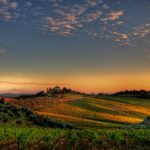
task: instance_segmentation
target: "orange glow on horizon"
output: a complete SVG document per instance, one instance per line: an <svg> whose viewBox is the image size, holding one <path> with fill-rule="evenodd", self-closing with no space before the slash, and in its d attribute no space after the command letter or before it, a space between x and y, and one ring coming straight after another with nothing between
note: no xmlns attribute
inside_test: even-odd
<svg viewBox="0 0 150 150"><path fill-rule="evenodd" d="M0 93L7 92L19 93L24 92L35 92L41 90L46 90L46 88L51 87L58 85L58 86L71 88L79 91L86 92L114 92L127 89L131 90L136 89L141 89L150 90L150 77L149 79L150 74L126 74L122 75L99 75L79 76L61 77L54 78L56 77L50 77L52 78L46 77L47 78L41 77L6 77L0 78Z"/></svg>

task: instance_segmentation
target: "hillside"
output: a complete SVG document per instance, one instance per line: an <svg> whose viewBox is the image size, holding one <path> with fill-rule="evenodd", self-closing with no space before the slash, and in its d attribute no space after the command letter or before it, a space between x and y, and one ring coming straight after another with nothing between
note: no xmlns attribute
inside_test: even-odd
<svg viewBox="0 0 150 150"><path fill-rule="evenodd" d="M104 96L94 97L76 94L65 94L62 98L52 97L44 97L15 100L16 99L6 99L6 101L16 105L30 108L35 114L45 115L58 120L67 122L72 123L80 127L97 127L109 127L107 128L121 127L122 125L138 123L142 121L145 117L150 115L150 101L147 99L134 98L110 96Z"/></svg>
<svg viewBox="0 0 150 150"><path fill-rule="evenodd" d="M149 100L128 98L112 97L105 96L101 97L94 97L76 94L64 94L62 98L54 97L47 97L49 96L35 98L25 99L18 99L10 98L0 99L0 150L62 150L107 150L111 149L118 150L127 150L125 149L134 150L145 150L150 148L150 117L145 118L150 113L150 109ZM145 119L142 121L144 117ZM71 123L75 125L69 124ZM131 124L127 126L127 124Z"/></svg>

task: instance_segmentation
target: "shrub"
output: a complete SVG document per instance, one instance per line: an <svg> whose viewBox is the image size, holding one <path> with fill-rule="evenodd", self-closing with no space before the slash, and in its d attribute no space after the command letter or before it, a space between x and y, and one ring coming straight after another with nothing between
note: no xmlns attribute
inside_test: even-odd
<svg viewBox="0 0 150 150"><path fill-rule="evenodd" d="M16 124L21 125L22 124L22 120L21 119L17 119L19 120L16 120Z"/></svg>
<svg viewBox="0 0 150 150"><path fill-rule="evenodd" d="M4 107L3 110L3 112L7 113L8 111L9 110Z"/></svg>
<svg viewBox="0 0 150 150"><path fill-rule="evenodd" d="M28 110L28 108L26 107L22 107L21 110L23 112L27 112Z"/></svg>
<svg viewBox="0 0 150 150"><path fill-rule="evenodd" d="M0 113L0 120L1 122L3 118Z"/></svg>
<svg viewBox="0 0 150 150"><path fill-rule="evenodd" d="M20 111L18 111L14 114L18 117L22 117L20 116L22 115Z"/></svg>
<svg viewBox="0 0 150 150"><path fill-rule="evenodd" d="M28 109L27 111L26 109L26 116L29 116L33 114L33 112L32 111Z"/></svg>
<svg viewBox="0 0 150 150"><path fill-rule="evenodd" d="M29 115L29 119L31 122L32 120L34 124L47 127L53 127L64 128L71 129L76 128L71 124L69 124L57 121L51 118L44 116L43 116L32 114Z"/></svg>
<svg viewBox="0 0 150 150"><path fill-rule="evenodd" d="M37 116L33 114L30 114L28 117L30 121L35 121L37 118Z"/></svg>
<svg viewBox="0 0 150 150"><path fill-rule="evenodd" d="M0 102L1 104L5 104L4 97L2 98L0 98Z"/></svg>
<svg viewBox="0 0 150 150"><path fill-rule="evenodd" d="M150 116L149 116L145 118L142 124L149 125L150 125Z"/></svg>
<svg viewBox="0 0 150 150"><path fill-rule="evenodd" d="M10 109L10 111L14 112L12 113L17 113L18 109L14 106L13 105Z"/></svg>
<svg viewBox="0 0 150 150"><path fill-rule="evenodd" d="M147 117L145 118L150 121L150 116L149 116Z"/></svg>
<svg viewBox="0 0 150 150"><path fill-rule="evenodd" d="M14 117L14 113L13 113L10 111L7 112L8 116L13 117Z"/></svg>
<svg viewBox="0 0 150 150"><path fill-rule="evenodd" d="M2 120L4 123L8 121L9 119L8 115L6 114L5 113L2 117Z"/></svg>
<svg viewBox="0 0 150 150"><path fill-rule="evenodd" d="M4 110L4 108L2 107L0 107L0 112L3 112Z"/></svg>

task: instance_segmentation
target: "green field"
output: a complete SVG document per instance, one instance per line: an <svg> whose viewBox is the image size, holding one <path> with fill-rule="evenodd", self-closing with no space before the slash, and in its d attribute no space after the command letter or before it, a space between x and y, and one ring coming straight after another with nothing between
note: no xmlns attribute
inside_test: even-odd
<svg viewBox="0 0 150 150"><path fill-rule="evenodd" d="M0 150L5 150L9 149L14 150L58 150L124 150L150 150L150 118L148 118L148 124L146 123L139 124L144 120L145 117L150 116L150 103L149 99L145 99L121 97L106 96L96 97L81 95L75 95L67 94L61 99L46 97L33 99L17 100L13 99L8 101L4 103L0 103ZM24 107L28 107L29 110L24 109ZM38 115L43 115L39 117ZM48 116L48 118L43 116Z"/></svg>
<svg viewBox="0 0 150 150"><path fill-rule="evenodd" d="M0 126L0 149L3 150L8 148L18 149L18 147L22 150L26 149L27 150L42 150L42 149L46 150L50 149L55 150L102 150L100 149L113 150L149 150L150 148L150 131L148 128L147 130L141 129L135 130L131 129L129 130L117 129L113 130L108 129L98 130L73 130L53 129L49 128L33 127L27 127L10 125L6 125L4 126Z"/></svg>
<svg viewBox="0 0 150 150"><path fill-rule="evenodd" d="M39 148L40 145L43 145L50 148L56 140L66 134L66 131L61 129L42 128L38 127L34 127L20 126L15 126L10 124L0 125L0 149L6 148L7 150L7 147L9 144L13 146L18 145L19 149L25 149L36 148L37 144Z"/></svg>

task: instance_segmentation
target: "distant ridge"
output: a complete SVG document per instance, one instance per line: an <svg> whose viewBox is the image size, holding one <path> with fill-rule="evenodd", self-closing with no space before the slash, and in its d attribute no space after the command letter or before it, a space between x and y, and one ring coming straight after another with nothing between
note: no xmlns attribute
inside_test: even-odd
<svg viewBox="0 0 150 150"><path fill-rule="evenodd" d="M8 93L1 93L0 96L9 97L17 97L21 95L27 95L22 93L20 94L18 94Z"/></svg>

